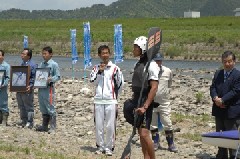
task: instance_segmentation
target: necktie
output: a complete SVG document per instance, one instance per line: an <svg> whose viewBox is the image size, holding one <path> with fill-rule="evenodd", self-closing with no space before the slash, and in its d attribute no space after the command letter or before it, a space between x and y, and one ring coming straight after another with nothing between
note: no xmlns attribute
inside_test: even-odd
<svg viewBox="0 0 240 159"><path fill-rule="evenodd" d="M224 83L226 81L229 75L229 73L227 72L225 72L224 77Z"/></svg>

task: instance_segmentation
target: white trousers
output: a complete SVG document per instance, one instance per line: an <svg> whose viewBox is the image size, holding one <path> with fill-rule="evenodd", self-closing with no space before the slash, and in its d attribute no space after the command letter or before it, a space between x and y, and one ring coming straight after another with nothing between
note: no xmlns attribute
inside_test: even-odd
<svg viewBox="0 0 240 159"><path fill-rule="evenodd" d="M151 130L159 128L158 127L158 114L160 115L160 119L162 124L163 124L164 128L164 130L173 130L172 126L171 115L171 111L170 102L164 102L162 103L158 106L159 107L153 109L152 119L151 126Z"/></svg>
<svg viewBox="0 0 240 159"><path fill-rule="evenodd" d="M115 144L115 134L116 116L116 104L95 104L95 120L96 138L96 143L101 149L105 150L109 149L111 151ZM104 139L104 136L104 132L106 132L106 135Z"/></svg>

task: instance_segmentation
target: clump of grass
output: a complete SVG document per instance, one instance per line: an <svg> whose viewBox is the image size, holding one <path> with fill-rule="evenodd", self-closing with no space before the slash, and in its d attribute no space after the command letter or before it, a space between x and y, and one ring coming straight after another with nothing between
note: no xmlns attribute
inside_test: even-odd
<svg viewBox="0 0 240 159"><path fill-rule="evenodd" d="M1 142L0 145L0 152L2 152L4 154L11 154L11 158L16 159L14 158L18 159L29 158L25 156L29 156L31 153L31 156L34 158L43 158L60 159L66 159L64 158L72 159L76 159L80 157L78 156L73 156L75 155L69 156L67 156L61 153L62 152L54 151L44 151L38 148L24 147L17 146L13 144L10 144L5 142ZM1 157L5 158L3 154L3 157L0 153L0 159Z"/></svg>
<svg viewBox="0 0 240 159"><path fill-rule="evenodd" d="M218 39L214 36L212 36L208 39L208 43L216 43L214 42Z"/></svg>
<svg viewBox="0 0 240 159"><path fill-rule="evenodd" d="M239 47L240 46L239 42L236 42L235 45L235 47Z"/></svg>
<svg viewBox="0 0 240 159"><path fill-rule="evenodd" d="M7 152L12 152L16 151L16 147L15 149L14 146L11 144L1 144L0 146L0 150Z"/></svg>
<svg viewBox="0 0 240 159"><path fill-rule="evenodd" d="M201 134L197 133L193 134L189 133L183 133L185 134L181 134L180 136L186 139L192 140L195 141L201 141Z"/></svg>
<svg viewBox="0 0 240 159"><path fill-rule="evenodd" d="M183 122L187 117L186 115L178 113L172 113L172 120L177 123L179 122Z"/></svg>
<svg viewBox="0 0 240 159"><path fill-rule="evenodd" d="M213 121L213 117L210 115L206 114L194 116L192 115L187 115L179 113L172 113L171 115L173 116L171 117L173 122L177 123L180 122L184 122L184 121L189 119L190 120L194 122L204 122L202 123L206 122Z"/></svg>
<svg viewBox="0 0 240 159"><path fill-rule="evenodd" d="M220 41L219 44L220 47L224 47L224 42L222 41Z"/></svg>
<svg viewBox="0 0 240 159"><path fill-rule="evenodd" d="M28 147L24 147L26 148L23 148L25 152L25 154L29 155L30 153L30 149Z"/></svg>
<svg viewBox="0 0 240 159"><path fill-rule="evenodd" d="M171 58L172 59L175 57L179 56L184 53L184 51L183 47L179 46L170 46L170 48L169 46L165 52L165 54Z"/></svg>
<svg viewBox="0 0 240 159"><path fill-rule="evenodd" d="M195 94L196 102L197 103L202 103L204 98L204 93L202 92L198 92Z"/></svg>
<svg viewBox="0 0 240 159"><path fill-rule="evenodd" d="M205 114L201 115L200 121L205 122L213 121L213 117L209 115Z"/></svg>
<svg viewBox="0 0 240 159"><path fill-rule="evenodd" d="M41 148L46 146L46 141L42 138L41 137L39 147Z"/></svg>

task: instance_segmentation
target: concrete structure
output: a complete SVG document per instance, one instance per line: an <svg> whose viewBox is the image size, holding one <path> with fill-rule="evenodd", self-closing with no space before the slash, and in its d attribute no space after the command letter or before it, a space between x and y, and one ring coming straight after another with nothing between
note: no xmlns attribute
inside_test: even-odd
<svg viewBox="0 0 240 159"><path fill-rule="evenodd" d="M233 11L235 12L235 16L240 16L240 8L237 8Z"/></svg>
<svg viewBox="0 0 240 159"><path fill-rule="evenodd" d="M190 11L188 12L184 12L184 18L200 18L200 12Z"/></svg>

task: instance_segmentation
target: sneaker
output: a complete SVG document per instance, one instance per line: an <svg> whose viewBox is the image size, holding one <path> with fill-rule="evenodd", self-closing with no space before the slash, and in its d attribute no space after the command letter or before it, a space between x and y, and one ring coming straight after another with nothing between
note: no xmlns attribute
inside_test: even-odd
<svg viewBox="0 0 240 159"><path fill-rule="evenodd" d="M95 154L103 154L104 152L104 150L100 148L98 148L95 152Z"/></svg>
<svg viewBox="0 0 240 159"><path fill-rule="evenodd" d="M26 122L28 123L24 126L30 129L34 128L33 127L33 122Z"/></svg>
<svg viewBox="0 0 240 159"><path fill-rule="evenodd" d="M112 156L112 151L108 149L106 149L105 154L108 156Z"/></svg>
<svg viewBox="0 0 240 159"><path fill-rule="evenodd" d="M174 152L177 153L178 151L177 147L173 144L169 146L168 149L170 152Z"/></svg>

